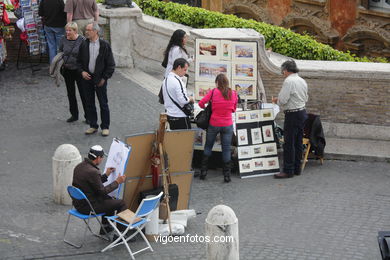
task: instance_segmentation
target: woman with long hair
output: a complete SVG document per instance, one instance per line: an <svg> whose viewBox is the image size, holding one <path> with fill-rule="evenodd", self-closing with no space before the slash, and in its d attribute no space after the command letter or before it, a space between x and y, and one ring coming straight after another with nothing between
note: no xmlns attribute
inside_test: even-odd
<svg viewBox="0 0 390 260"><path fill-rule="evenodd" d="M79 48L84 39L84 37L78 34L78 25L74 22L69 22L65 27L66 35L61 39L59 50L63 53L64 67L64 71L63 76L65 80L66 87L69 104L69 108L71 116L66 121L70 123L79 120L79 113L76 95L76 91L75 84L77 84L78 92L79 92L82 105L84 112L85 122L88 123L88 120L86 116L86 100L83 88L81 82L81 76L77 69L77 57L79 52Z"/></svg>
<svg viewBox="0 0 390 260"><path fill-rule="evenodd" d="M211 99L212 107L212 112L207 131L205 144L201 167L200 179L204 180L206 178L208 167L208 160L212 153L212 150L217 134L220 133L222 146L223 172L225 182L230 182L231 164L231 143L233 132L233 128L232 113L235 112L238 100L237 93L229 87L229 81L225 74L219 74L215 80L216 88L209 91L203 99L199 103L199 105L202 109Z"/></svg>
<svg viewBox="0 0 390 260"><path fill-rule="evenodd" d="M186 45L188 36L187 36L185 31L181 29L177 29L172 35L165 51L164 52L164 59L162 63L162 66L166 68L165 74L165 78L172 70L173 64L175 60L179 58L183 58L187 60L189 62L193 61L192 60L189 56L185 46Z"/></svg>

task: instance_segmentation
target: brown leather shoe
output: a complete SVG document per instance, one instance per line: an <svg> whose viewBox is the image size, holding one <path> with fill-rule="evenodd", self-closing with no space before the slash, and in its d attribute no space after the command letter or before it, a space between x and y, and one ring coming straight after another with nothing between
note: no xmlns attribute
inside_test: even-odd
<svg viewBox="0 0 390 260"><path fill-rule="evenodd" d="M281 172L282 173L276 174L274 176L275 179L292 178L294 176L293 174L289 174Z"/></svg>

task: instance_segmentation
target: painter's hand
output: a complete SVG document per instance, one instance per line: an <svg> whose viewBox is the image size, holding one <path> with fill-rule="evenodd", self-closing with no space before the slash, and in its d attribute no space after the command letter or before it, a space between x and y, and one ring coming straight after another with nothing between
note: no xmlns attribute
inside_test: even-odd
<svg viewBox="0 0 390 260"><path fill-rule="evenodd" d="M126 176L124 175L120 176L118 176L116 180L117 183L118 181L118 184L124 183L126 179Z"/></svg>
<svg viewBox="0 0 390 260"><path fill-rule="evenodd" d="M276 104L278 100L278 98L276 97L272 97L272 103Z"/></svg>
<svg viewBox="0 0 390 260"><path fill-rule="evenodd" d="M111 167L109 169L108 167L106 172L107 173L105 173L107 177L116 170L114 169L116 168Z"/></svg>

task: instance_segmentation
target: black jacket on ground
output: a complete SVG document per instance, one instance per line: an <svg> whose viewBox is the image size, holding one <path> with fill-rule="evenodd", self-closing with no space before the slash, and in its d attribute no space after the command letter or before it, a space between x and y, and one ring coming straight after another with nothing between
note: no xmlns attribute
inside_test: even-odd
<svg viewBox="0 0 390 260"><path fill-rule="evenodd" d="M92 75L92 79L95 84L99 83L101 79L105 79L107 81L111 77L114 72L115 68L115 63L112 51L110 46L108 42L99 38L99 43L100 47L99 49L99 53L96 59L95 72L91 73L88 68L90 55L89 52L89 44L90 42L88 38L80 45L79 52L77 60L79 73L85 71Z"/></svg>
<svg viewBox="0 0 390 260"><path fill-rule="evenodd" d="M86 159L75 167L73 176L73 180L72 184L73 186L82 190L92 205L100 202L107 199L109 193L118 188L119 184L115 181L108 185L104 187L103 183L107 181L107 177L105 174L101 176L101 172L98 167L94 165L92 161L86 158ZM80 209L88 205L85 200L74 200L73 203L76 209Z"/></svg>
<svg viewBox="0 0 390 260"><path fill-rule="evenodd" d="M43 0L40 2L39 9L39 16L43 16L43 24L50 27L64 27L66 24L66 14L64 11L64 2L61 0Z"/></svg>

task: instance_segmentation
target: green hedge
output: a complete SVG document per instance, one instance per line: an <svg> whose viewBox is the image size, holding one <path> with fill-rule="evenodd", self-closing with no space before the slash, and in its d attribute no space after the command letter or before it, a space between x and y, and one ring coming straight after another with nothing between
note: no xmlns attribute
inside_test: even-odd
<svg viewBox="0 0 390 260"><path fill-rule="evenodd" d="M353 61L366 62L374 61L381 62L388 62L383 58L370 59L366 57L360 58L348 52L343 52L336 50L329 46L315 41L311 36L298 34L291 31L291 30L257 21L240 18L234 15L228 15L217 12L210 11L200 8L169 2L168 3L156 0L134 0L139 6L145 14L189 26L195 28L226 28L230 27L241 28L251 28L264 35L266 43L266 48L271 48L275 52L298 59L311 60Z"/></svg>

